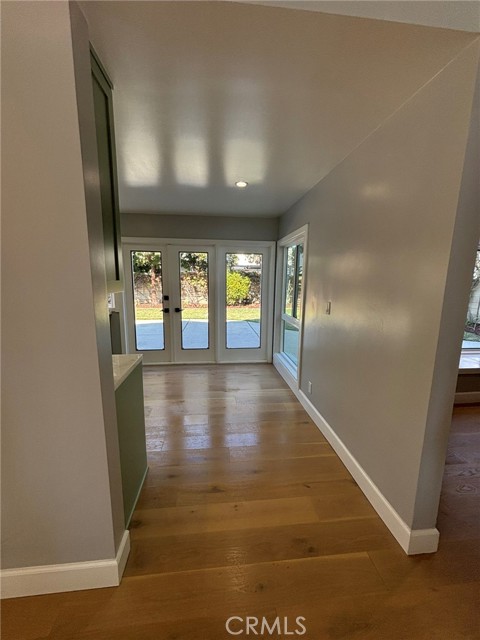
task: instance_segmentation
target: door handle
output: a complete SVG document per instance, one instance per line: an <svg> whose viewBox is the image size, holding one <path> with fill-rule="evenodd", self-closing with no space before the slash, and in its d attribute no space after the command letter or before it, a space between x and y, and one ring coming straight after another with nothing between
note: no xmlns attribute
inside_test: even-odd
<svg viewBox="0 0 480 640"><path fill-rule="evenodd" d="M178 307L176 307L175 310L175 312L179 313L180 312L184 310Z"/></svg>

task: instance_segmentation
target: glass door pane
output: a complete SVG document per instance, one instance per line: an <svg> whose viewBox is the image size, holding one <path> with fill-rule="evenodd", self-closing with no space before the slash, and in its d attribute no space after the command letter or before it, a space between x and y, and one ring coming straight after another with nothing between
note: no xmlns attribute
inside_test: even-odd
<svg viewBox="0 0 480 640"><path fill-rule="evenodd" d="M262 271L262 253L226 253L225 257L226 267L226 349L259 349L261 345Z"/></svg>
<svg viewBox="0 0 480 640"><path fill-rule="evenodd" d="M189 252L183 251L178 253L180 276L180 309L175 309L176 313L181 313L181 350L209 350L209 258L207 252Z"/></svg>
<svg viewBox="0 0 480 640"><path fill-rule="evenodd" d="M158 251L131 251L132 277L134 304L135 336L135 345L137 351L159 351L165 349L164 313L163 304L162 261L162 253Z"/></svg>

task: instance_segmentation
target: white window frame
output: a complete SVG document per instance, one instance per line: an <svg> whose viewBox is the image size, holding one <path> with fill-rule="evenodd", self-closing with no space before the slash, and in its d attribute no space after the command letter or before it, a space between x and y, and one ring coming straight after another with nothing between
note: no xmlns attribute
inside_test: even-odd
<svg viewBox="0 0 480 640"><path fill-rule="evenodd" d="M480 341L478 347L463 347L463 339L462 337L462 342L461 357L469 357L467 356L478 357L480 354ZM477 254L480 250L480 242L477 248L475 256L475 261L477 258ZM468 306L467 308L467 315L468 313ZM473 277L473 272L472 275ZM469 302L468 305L469 307Z"/></svg>
<svg viewBox="0 0 480 640"><path fill-rule="evenodd" d="M307 283L308 237L308 224L307 224L279 240L277 244L276 298L275 312L274 345L274 354L273 359L275 366L279 368L291 387L299 390L301 381L303 346L303 335L305 312L305 298ZM286 247L303 244L303 267L301 296L300 294L301 319L294 318L283 312L285 305L285 293L286 289L285 282L286 276L285 263ZM296 367L289 357L283 353L283 334L282 329L283 321L297 327L299 331L298 344L298 363Z"/></svg>

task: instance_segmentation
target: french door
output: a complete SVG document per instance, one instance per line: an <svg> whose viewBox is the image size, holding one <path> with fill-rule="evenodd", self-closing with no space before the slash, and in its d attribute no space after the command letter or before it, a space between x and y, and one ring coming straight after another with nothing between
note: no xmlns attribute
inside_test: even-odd
<svg viewBox="0 0 480 640"><path fill-rule="evenodd" d="M158 245L154 246L126 246L124 257L130 272L126 274L126 293L127 339L128 351L144 353L144 363L186 362L214 362L214 280L211 276L215 250L215 246L173 245Z"/></svg>
<svg viewBox="0 0 480 640"><path fill-rule="evenodd" d="M145 364L207 362L263 362L271 360L271 334L273 307L271 298L273 272L272 263L273 247L259 243L225 246L215 243L146 242L143 238L141 242L124 244L124 262L126 266L125 291L127 338L127 350L131 353L143 353Z"/></svg>
<svg viewBox="0 0 480 640"><path fill-rule="evenodd" d="M270 280L273 276L273 268L270 276L271 251L269 247L243 244L241 248L234 246L217 248L217 281L219 285L217 295L217 362L260 362L271 361L272 353L273 306L269 291L274 288Z"/></svg>

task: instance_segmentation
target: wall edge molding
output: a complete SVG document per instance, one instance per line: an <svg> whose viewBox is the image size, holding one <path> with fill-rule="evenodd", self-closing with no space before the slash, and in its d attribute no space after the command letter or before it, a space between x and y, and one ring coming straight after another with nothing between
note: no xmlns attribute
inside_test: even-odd
<svg viewBox="0 0 480 640"><path fill-rule="evenodd" d="M413 555L438 551L439 533L437 528L412 530L404 521L381 492L335 432L304 393L303 391L291 386L290 381L291 376L285 374L286 372L278 359L274 358L274 366L296 396L301 404L335 451L375 510L407 555Z"/></svg>
<svg viewBox="0 0 480 640"><path fill-rule="evenodd" d="M115 558L110 559L51 565L35 566L1 570L0 574L1 590L0 597L3 599L54 593L119 586L130 551L130 540L129 531L125 529Z"/></svg>

